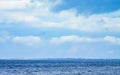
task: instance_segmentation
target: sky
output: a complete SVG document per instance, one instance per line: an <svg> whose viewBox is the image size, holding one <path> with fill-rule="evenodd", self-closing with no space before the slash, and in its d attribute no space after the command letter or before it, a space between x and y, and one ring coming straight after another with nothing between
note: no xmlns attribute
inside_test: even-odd
<svg viewBox="0 0 120 75"><path fill-rule="evenodd" d="M24 59L45 58L90 58L105 59L109 58L114 59L119 59L120 57L120 0L0 0L0 59L13 59L11 58L20 59Z"/></svg>

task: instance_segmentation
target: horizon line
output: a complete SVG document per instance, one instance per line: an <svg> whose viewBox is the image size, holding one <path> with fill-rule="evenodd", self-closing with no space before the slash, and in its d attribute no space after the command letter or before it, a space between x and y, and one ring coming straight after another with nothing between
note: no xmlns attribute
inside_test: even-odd
<svg viewBox="0 0 120 75"><path fill-rule="evenodd" d="M120 58L0 58L0 60L63 60L65 59L76 60L80 59L83 60L81 59L86 60L120 60Z"/></svg>

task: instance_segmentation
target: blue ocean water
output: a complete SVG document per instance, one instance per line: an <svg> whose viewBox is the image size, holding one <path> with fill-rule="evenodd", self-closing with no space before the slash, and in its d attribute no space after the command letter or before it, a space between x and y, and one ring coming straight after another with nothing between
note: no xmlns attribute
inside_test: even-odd
<svg viewBox="0 0 120 75"><path fill-rule="evenodd" d="M0 60L0 75L120 75L120 60L115 59L111 60L95 59L48 59L44 60Z"/></svg>

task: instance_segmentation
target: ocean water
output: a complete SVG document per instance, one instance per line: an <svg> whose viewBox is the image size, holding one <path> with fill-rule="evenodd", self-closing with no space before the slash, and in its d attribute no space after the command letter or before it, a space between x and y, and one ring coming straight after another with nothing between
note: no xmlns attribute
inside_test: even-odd
<svg viewBox="0 0 120 75"><path fill-rule="evenodd" d="M109 60L104 60L96 59L98 60L92 59L53 59L55 60L51 59L47 59L45 60L0 60L0 75L120 75L120 60L114 60L116 59L112 60L113 59Z"/></svg>

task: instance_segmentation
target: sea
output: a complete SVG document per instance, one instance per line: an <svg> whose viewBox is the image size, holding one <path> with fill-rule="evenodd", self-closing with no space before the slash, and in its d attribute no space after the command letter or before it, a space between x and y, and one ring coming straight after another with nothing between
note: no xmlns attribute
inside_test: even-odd
<svg viewBox="0 0 120 75"><path fill-rule="evenodd" d="M0 75L120 75L120 60L118 59L48 59L32 60L2 60L4 59L0 60Z"/></svg>

